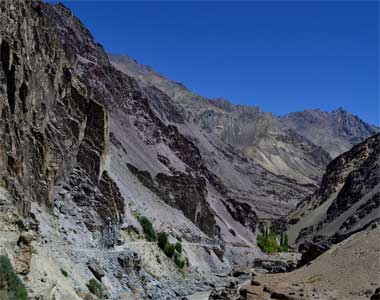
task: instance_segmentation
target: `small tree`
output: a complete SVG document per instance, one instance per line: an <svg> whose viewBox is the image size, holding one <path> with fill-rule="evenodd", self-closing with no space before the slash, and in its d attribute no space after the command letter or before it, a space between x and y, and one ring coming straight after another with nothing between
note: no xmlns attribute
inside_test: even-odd
<svg viewBox="0 0 380 300"><path fill-rule="evenodd" d="M92 278L93 279L90 279L87 285L88 288L90 292L99 298L102 298L103 296L103 289L101 285L96 279Z"/></svg>
<svg viewBox="0 0 380 300"><path fill-rule="evenodd" d="M288 251L288 236L285 232L284 235L284 236L283 240L284 238L283 242L282 251Z"/></svg>
<svg viewBox="0 0 380 300"><path fill-rule="evenodd" d="M178 241L175 245L175 250L179 253L181 254L182 252L182 244L179 242Z"/></svg>
<svg viewBox="0 0 380 300"><path fill-rule="evenodd" d="M268 231L268 229L265 225L264 230L264 239L267 240L269 236Z"/></svg>
<svg viewBox="0 0 380 300"><path fill-rule="evenodd" d="M68 272L61 268L60 270L62 274L64 277L68 277Z"/></svg>
<svg viewBox="0 0 380 300"><path fill-rule="evenodd" d="M175 246L173 244L169 243L168 243L165 248L164 253L170 258L172 258L175 252Z"/></svg>
<svg viewBox="0 0 380 300"><path fill-rule="evenodd" d="M174 255L174 261L177 267L181 269L185 266L185 261L178 252L175 252Z"/></svg>
<svg viewBox="0 0 380 300"><path fill-rule="evenodd" d="M143 216L142 215L139 219L139 221L141 225L144 232L145 236L148 241L152 242L156 241L156 234L154 230L153 226L150 220L147 218Z"/></svg>
<svg viewBox="0 0 380 300"><path fill-rule="evenodd" d="M160 232L157 237L158 243L158 247L159 245L160 249L165 250L166 247L168 243L168 238L166 233L164 232Z"/></svg>
<svg viewBox="0 0 380 300"><path fill-rule="evenodd" d="M276 238L276 232L274 226L271 226L270 231L270 237L272 238Z"/></svg>

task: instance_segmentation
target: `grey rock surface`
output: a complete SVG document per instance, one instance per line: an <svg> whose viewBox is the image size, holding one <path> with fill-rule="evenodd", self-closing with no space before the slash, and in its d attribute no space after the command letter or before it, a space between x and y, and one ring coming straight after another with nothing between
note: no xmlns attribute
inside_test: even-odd
<svg viewBox="0 0 380 300"><path fill-rule="evenodd" d="M358 231L362 230L379 221L380 191L379 163L380 159L380 135L376 134L334 159L328 166L324 175L320 186L313 195L304 199L291 214L289 218L294 219L289 223L296 223L289 228L290 242L300 243L303 241L319 240L324 238L333 243L337 243Z"/></svg>

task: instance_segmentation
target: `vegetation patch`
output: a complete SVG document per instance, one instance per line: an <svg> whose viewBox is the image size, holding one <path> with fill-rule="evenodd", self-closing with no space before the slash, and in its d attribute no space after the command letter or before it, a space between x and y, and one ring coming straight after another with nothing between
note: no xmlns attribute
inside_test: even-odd
<svg viewBox="0 0 380 300"><path fill-rule="evenodd" d="M155 231L152 224L150 220L144 216L142 216L138 218L138 219L141 225L147 241L153 242L157 239Z"/></svg>
<svg viewBox="0 0 380 300"><path fill-rule="evenodd" d="M164 251L164 252L169 258L173 258L173 256L175 252L175 248L174 244L168 243L165 248Z"/></svg>
<svg viewBox="0 0 380 300"><path fill-rule="evenodd" d="M61 268L60 270L62 274L64 277L68 277L68 272Z"/></svg>
<svg viewBox="0 0 380 300"><path fill-rule="evenodd" d="M6 256L0 256L0 299L5 300L26 300L28 296L27 297L27 292L25 287L23 283L19 277L15 272L12 266L8 257Z"/></svg>
<svg viewBox="0 0 380 300"><path fill-rule="evenodd" d="M93 279L90 279L87 285L88 290L93 294L99 298L102 298L103 296L103 289L101 285L96 279L92 278Z"/></svg>
<svg viewBox="0 0 380 300"><path fill-rule="evenodd" d="M185 267L185 266L189 267L190 265L189 261L187 257L183 257L182 252L182 244L179 242L173 244L168 241L168 237L166 233L164 232L160 232L157 236L158 245L160 249L164 252L166 256L174 260L175 263L177 267L181 269Z"/></svg>
<svg viewBox="0 0 380 300"><path fill-rule="evenodd" d="M182 244L179 242L178 241L175 245L175 250L179 253L181 254L182 252Z"/></svg>
<svg viewBox="0 0 380 300"><path fill-rule="evenodd" d="M263 251L267 253L284 252L288 252L288 237L286 233L282 232L279 237L277 236L275 231L273 227L270 229L266 227L264 227L264 231L263 233L258 235L257 238L257 244L259 248ZM279 239L280 243L277 243Z"/></svg>
<svg viewBox="0 0 380 300"><path fill-rule="evenodd" d="M159 245L160 249L164 251L166 246L167 246L168 242L168 238L166 233L164 232L160 232L157 237L158 243L158 247Z"/></svg>

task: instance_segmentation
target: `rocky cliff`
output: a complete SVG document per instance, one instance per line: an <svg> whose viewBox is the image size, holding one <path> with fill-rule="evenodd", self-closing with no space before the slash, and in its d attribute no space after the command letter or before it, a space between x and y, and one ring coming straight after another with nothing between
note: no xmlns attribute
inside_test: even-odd
<svg viewBox="0 0 380 300"><path fill-rule="evenodd" d="M380 157L380 134L376 135L353 147L350 151L346 152L339 156L328 165L320 186L312 196L308 197L298 205L297 209L291 214L291 223L297 223L289 228L289 232L291 237L291 241L298 243L307 240L315 240L326 239L332 242L338 242L349 236L353 233L361 230L367 227L371 224L379 221L380 191L379 163Z"/></svg>

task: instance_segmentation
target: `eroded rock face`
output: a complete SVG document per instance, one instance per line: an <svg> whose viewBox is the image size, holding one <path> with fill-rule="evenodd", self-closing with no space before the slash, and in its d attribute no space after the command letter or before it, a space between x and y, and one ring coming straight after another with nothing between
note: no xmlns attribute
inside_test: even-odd
<svg viewBox="0 0 380 300"><path fill-rule="evenodd" d="M49 23L43 17L42 3L31 1L22 2L15 1L11 6L2 1L1 34L1 62L0 75L2 79L2 89L0 107L2 114L0 125L1 144L0 149L0 181L12 194L21 213L26 216L30 213L30 206L33 201L51 208L53 205L56 185L68 180L75 166L80 167L85 175L90 176L96 185L101 178L100 185L107 186L108 177L102 175L108 144L108 116L103 106L92 99L88 93L88 89L74 73L70 59L65 53L58 36L52 29ZM116 220L110 212L101 212ZM122 213L121 205L115 209Z"/></svg>
<svg viewBox="0 0 380 300"><path fill-rule="evenodd" d="M294 236L296 243L301 243L306 240L310 241L316 238L324 240L332 243L336 243L361 230L379 221L378 210L380 203L380 185L379 168L380 146L380 135L376 134L363 142L355 146L349 151L341 155L331 162L328 166L320 187L311 197L307 198L299 205L294 214L298 220L290 227L290 231Z"/></svg>
<svg viewBox="0 0 380 300"><path fill-rule="evenodd" d="M18 273L21 275L26 275L28 274L30 270L30 266L32 255L32 244L31 246L32 241L36 238L36 233L32 231L25 231L21 233L19 238L17 242L18 247L18 251L15 257L16 271Z"/></svg>
<svg viewBox="0 0 380 300"><path fill-rule="evenodd" d="M179 172L175 175L171 176L161 173L157 174L155 178L153 179L148 171L141 171L129 163L128 167L131 172L138 177L141 183L147 187L168 204L183 211L184 215L194 222L195 224L211 237L216 237L219 233L214 218L214 214L211 210L209 205L206 200L207 192L205 179L199 176L189 175Z"/></svg>
<svg viewBox="0 0 380 300"><path fill-rule="evenodd" d="M229 198L224 203L225 206L227 210L235 220L236 220L244 226L249 228L253 233L254 231L255 233L258 222L258 218L255 212L249 204L245 203L241 203L233 199Z"/></svg>
<svg viewBox="0 0 380 300"><path fill-rule="evenodd" d="M319 242L315 241L316 242L311 242L307 241L299 245L298 251L303 254L302 255L301 259L299 262L299 267L300 267L309 263L322 254L326 251L330 249L329 243L325 241L321 240Z"/></svg>

